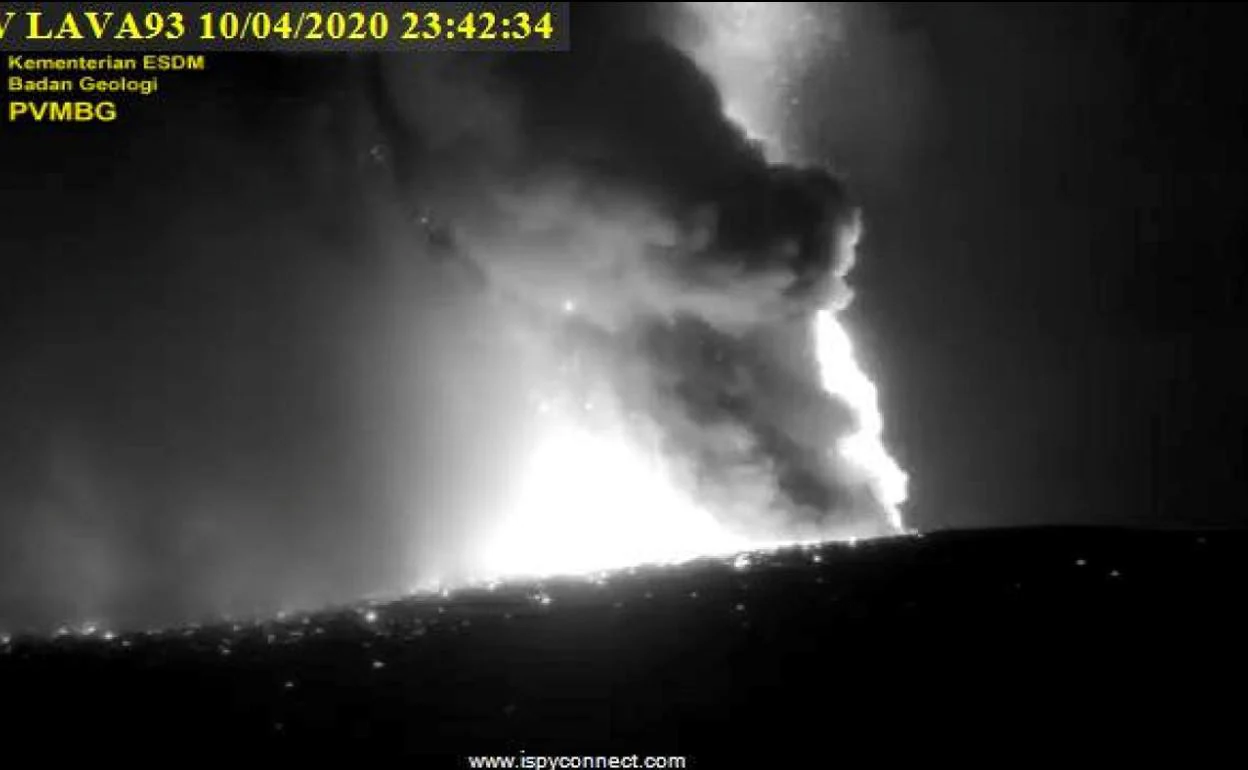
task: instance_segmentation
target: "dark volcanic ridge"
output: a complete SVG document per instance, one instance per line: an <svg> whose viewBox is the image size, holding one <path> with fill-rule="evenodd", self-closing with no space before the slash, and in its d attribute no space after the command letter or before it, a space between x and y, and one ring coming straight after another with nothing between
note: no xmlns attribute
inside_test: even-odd
<svg viewBox="0 0 1248 770"><path fill-rule="evenodd" d="M893 713L932 709L920 724L952 717L947 701L975 693L974 719L1018 726L1042 713L1066 719L1091 708L1103 723L1174 716L1173 698L1182 698L1188 716L1210 702L1204 688L1234 689L1245 682L1238 614L1248 576L1248 533L1056 529L937 533L883 540L801 546L593 576L509 583L334 608L313 613L113 635L87 629L48 638L6 637L0 650L8 722L27 737L72 729L106 743L142 736L145 745L240 747L288 752L359 751L397 756L494 751L640 750L652 748L710 758L725 748L726 733L740 728L740 750L756 749L782 734L785 741L814 740L829 720L848 729L885 732ZM1051 713L1049 697L1065 704Z"/></svg>
<svg viewBox="0 0 1248 770"><path fill-rule="evenodd" d="M622 609L629 603L700 590L744 599L749 582L782 580L795 575L833 592L840 601L867 600L876 607L911 611L935 601L946 608L963 601L976 602L994 590L972 574L979 571L1009 571L1006 594L1024 600L1026 584L1076 591L1087 600L1107 590L1127 588L1151 591L1214 577L1206 572L1229 567L1248 546L1248 532L1221 530L1187 532L1080 527L1045 527L978 531L950 531L873 539L787 545L723 556L710 556L676 564L645 565L590 574L497 580L455 588L443 588L390 597L374 597L313 611L271 612L245 617L218 617L145 631L119 632L99 623L68 624L43 632L0 632L0 652L140 650L179 640L191 648L258 640L270 645L309 642L329 631L382 635L446 627L459 615L507 620L522 615L601 605L608 598L612 609ZM1140 585L1163 563L1178 567L1161 585ZM921 576L922 590L901 585Z"/></svg>

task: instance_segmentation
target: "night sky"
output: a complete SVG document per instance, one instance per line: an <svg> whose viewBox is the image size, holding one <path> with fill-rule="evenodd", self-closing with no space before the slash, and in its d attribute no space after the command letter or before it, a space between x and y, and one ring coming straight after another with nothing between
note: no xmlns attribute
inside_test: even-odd
<svg viewBox="0 0 1248 770"><path fill-rule="evenodd" d="M845 321L879 390L888 444L912 479L905 521L919 530L1054 524L1173 526L1244 525L1244 377L1238 360L1245 336L1243 89L1236 15L1208 4L872 4L841 9L837 34L795 84L786 129L806 158L833 166L842 178L774 172L736 129L720 120L712 82L665 42L594 61L585 51L674 23L665 11L586 12L568 53L507 60L449 56L414 67L396 58L212 56L209 73L185 76L114 125L0 128L0 250L6 266L0 305L0 619L22 624L91 615L163 620L194 612L343 599L412 582L456 559L447 553L475 537L526 427L515 419L521 382L497 374L526 342L506 337L526 308L561 299L535 237L513 262L493 263L479 253L533 234L489 223L555 216L538 205L576 206L578 222L618 222L673 250L709 239L715 252L766 254L734 264L730 310L675 288L718 286L718 265L695 260L661 282L581 287L618 302L575 335L612 367L623 344L673 387L661 400L645 387L631 397L705 468L716 461L700 430L711 417L792 471L778 482L795 508L859 498L846 481L803 470L811 446L788 428L777 402L815 403L798 376L780 375L739 404L708 363L694 378L684 340L769 372L767 340L733 338L774 275L787 280L783 306L800 308L838 257L830 245L857 203L865 225ZM644 308L654 313L685 312L705 323L626 332ZM742 215L708 236L695 204L705 196ZM617 236L576 226L557 237L609 251ZM803 405L801 413L833 433L846 430L843 411ZM521 180L541 194L482 203L477 194ZM655 225L636 201L660 201L679 233ZM663 85L615 101L603 94L649 82ZM504 300L473 293L490 280L509 287ZM776 233L801 244L781 265Z"/></svg>

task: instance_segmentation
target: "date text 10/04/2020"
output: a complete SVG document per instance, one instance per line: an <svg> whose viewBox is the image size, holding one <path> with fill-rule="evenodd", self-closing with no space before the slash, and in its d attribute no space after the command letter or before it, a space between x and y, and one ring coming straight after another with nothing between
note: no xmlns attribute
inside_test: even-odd
<svg viewBox="0 0 1248 770"><path fill-rule="evenodd" d="M403 11L396 22L385 12L332 12L325 14L315 11L293 14L286 12L272 16L263 12L243 15L228 11L220 14L206 13L201 16L203 39L275 38L297 40L386 40L394 37L406 41L463 39L468 40L526 40L534 37L549 41L555 33L555 21L550 11L535 15L525 11L501 14L490 11L468 12L457 18L434 11Z"/></svg>

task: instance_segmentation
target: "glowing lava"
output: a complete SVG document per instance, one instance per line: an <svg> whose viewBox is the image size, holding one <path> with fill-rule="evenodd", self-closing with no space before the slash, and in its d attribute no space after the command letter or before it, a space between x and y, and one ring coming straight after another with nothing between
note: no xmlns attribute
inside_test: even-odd
<svg viewBox="0 0 1248 770"><path fill-rule="evenodd" d="M858 425L854 433L840 439L836 448L841 458L857 470L871 487L875 497L886 509L890 525L900 532L904 528L899 507L907 498L908 477L888 452L882 441L883 421L879 410L876 387L862 370L855 358L850 338L831 309L825 309L816 313L814 321L817 357L823 386L826 391L850 405L856 414Z"/></svg>
<svg viewBox="0 0 1248 770"><path fill-rule="evenodd" d="M583 574L641 564L675 563L706 555L731 553L750 547L750 542L727 531L710 512L696 504L671 475L670 466L656 453L647 453L626 430L578 425L572 417L558 416L532 453L513 501L494 534L480 554L481 571L489 576L536 576L554 574Z"/></svg>

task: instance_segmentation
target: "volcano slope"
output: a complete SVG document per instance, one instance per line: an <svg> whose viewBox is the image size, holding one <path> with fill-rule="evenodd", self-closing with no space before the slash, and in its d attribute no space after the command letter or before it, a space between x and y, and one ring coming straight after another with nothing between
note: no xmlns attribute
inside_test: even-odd
<svg viewBox="0 0 1248 770"><path fill-rule="evenodd" d="M938 533L884 540L806 546L579 578L522 581L251 620L218 621L148 632L108 634L66 630L52 637L10 636L0 649L6 751L34 746L41 756L169 760L188 757L383 757L420 759L416 766L464 767L467 754L687 755L691 766L714 767L743 758L790 767L779 758L966 754L1003 748L1001 759L1042 750L1157 753L1159 740L1180 748L1186 759L1237 723L1235 704L1248 684L1242 591L1248 584L1248 532L1172 532L1060 528Z"/></svg>

